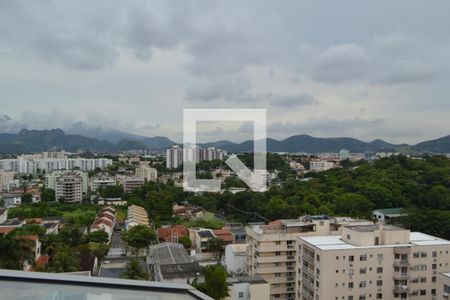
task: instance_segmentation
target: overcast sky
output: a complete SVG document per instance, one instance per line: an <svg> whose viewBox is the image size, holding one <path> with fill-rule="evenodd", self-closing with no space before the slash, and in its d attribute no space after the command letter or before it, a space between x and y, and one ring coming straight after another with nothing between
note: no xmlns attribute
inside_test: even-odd
<svg viewBox="0 0 450 300"><path fill-rule="evenodd" d="M39 129L60 127L64 129L79 121L94 127L113 128L148 136L161 135L180 140L183 108L235 107L267 109L270 136L277 138L303 133L324 137L333 136L349 136L368 141L378 137L393 142L416 142L450 134L450 4L448 0L426 2L409 0L347 1L210 1L181 1L45 0L37 1L1 0L0 5L0 113L0 128L2 132L13 132L22 127ZM242 139L246 137L248 125L234 127L217 123L206 136L210 139Z"/></svg>

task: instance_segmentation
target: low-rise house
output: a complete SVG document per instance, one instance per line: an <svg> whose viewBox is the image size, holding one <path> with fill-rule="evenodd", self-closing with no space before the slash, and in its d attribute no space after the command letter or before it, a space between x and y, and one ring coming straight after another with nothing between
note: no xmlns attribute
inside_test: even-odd
<svg viewBox="0 0 450 300"><path fill-rule="evenodd" d="M4 222L8 219L8 209L6 208L0 208L0 224Z"/></svg>
<svg viewBox="0 0 450 300"><path fill-rule="evenodd" d="M189 236L189 232L187 228L183 225L173 225L175 226L168 227L164 227L160 228L157 230L158 240L163 242L167 242L178 243L178 241L180 237Z"/></svg>
<svg viewBox="0 0 450 300"><path fill-rule="evenodd" d="M245 276L243 277L236 277L228 278L227 281L229 289L229 295L226 300L270 300L270 284L266 280L261 277L257 276Z"/></svg>
<svg viewBox="0 0 450 300"><path fill-rule="evenodd" d="M214 234L216 238L218 238L223 241L224 245L230 244L234 242L234 237L232 233L229 229L216 229L218 230L213 230L213 234Z"/></svg>
<svg viewBox="0 0 450 300"><path fill-rule="evenodd" d="M142 225L149 226L149 221L147 211L142 207L135 205L128 206L127 217L125 224L125 228L128 230L132 227L138 225Z"/></svg>
<svg viewBox="0 0 450 300"><path fill-rule="evenodd" d="M91 232L101 230L105 231L108 235L108 239L111 240L111 236L112 236L115 224L116 216L116 211L113 207L108 206L101 209L98 214L91 227Z"/></svg>
<svg viewBox="0 0 450 300"><path fill-rule="evenodd" d="M403 212L403 208L389 208L385 209L378 209L373 211L372 213L374 218L375 218L380 221L387 221L393 218L400 217L405 215L407 214Z"/></svg>
<svg viewBox="0 0 450 300"><path fill-rule="evenodd" d="M231 274L246 274L247 272L246 259L247 261L247 244L230 244L225 246L225 257L224 261L225 267L227 272Z"/></svg>
<svg viewBox="0 0 450 300"><path fill-rule="evenodd" d="M27 236L20 236L16 237L16 239L20 239L27 240L31 241L30 245L30 249L33 253L33 262L35 262L40 258L41 254L41 243L37 235L31 235ZM33 263L27 259L23 261L23 270L26 271L30 271L32 267Z"/></svg>
<svg viewBox="0 0 450 300"><path fill-rule="evenodd" d="M150 247L150 252L147 260L149 265L149 269L152 275L153 280L158 281L182 283L186 283L188 279L192 279L200 275L200 267L198 263L188 255L184 247L180 244L164 242Z"/></svg>
<svg viewBox="0 0 450 300"><path fill-rule="evenodd" d="M14 228L20 227L26 224L26 221L18 219L19 218L12 218L14 219L9 219L4 222L0 224L0 227L16 227Z"/></svg>
<svg viewBox="0 0 450 300"><path fill-rule="evenodd" d="M10 193L6 194L2 194L1 198L2 198L4 202L4 206L8 208L10 207L14 207L20 205L21 205L21 193Z"/></svg>
<svg viewBox="0 0 450 300"><path fill-rule="evenodd" d="M121 197L113 198L109 198L99 197L98 202L99 205L110 205L117 206L126 205L127 203L127 201L122 199Z"/></svg>
<svg viewBox="0 0 450 300"><path fill-rule="evenodd" d="M208 252L209 242L212 239L216 237L211 229L199 228L189 228L190 238L192 242L192 246L193 248L197 253Z"/></svg>

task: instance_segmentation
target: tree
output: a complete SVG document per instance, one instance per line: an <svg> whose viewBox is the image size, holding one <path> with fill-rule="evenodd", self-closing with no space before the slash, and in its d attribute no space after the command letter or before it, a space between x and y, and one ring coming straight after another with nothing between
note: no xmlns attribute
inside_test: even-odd
<svg viewBox="0 0 450 300"><path fill-rule="evenodd" d="M192 243L191 239L187 236L183 236L178 239L178 243L183 245L184 248L188 250L191 249L192 245Z"/></svg>
<svg viewBox="0 0 450 300"><path fill-rule="evenodd" d="M127 264L125 269L123 273L122 273L120 277L125 279L142 280L148 280L149 278L149 273L144 270L137 259L136 258L132 258L128 264Z"/></svg>
<svg viewBox="0 0 450 300"><path fill-rule="evenodd" d="M28 239L20 237L10 235L0 237L0 269L11 269L22 270L24 261L32 261L34 257L34 253L32 249L34 244L34 242Z"/></svg>
<svg viewBox="0 0 450 300"><path fill-rule="evenodd" d="M228 285L226 280L227 274L223 267L219 265L212 265L202 268L202 272L205 279L204 282L199 283L196 277L190 284L197 289L206 294L214 299L219 300L224 299L229 296L228 290Z"/></svg>
<svg viewBox="0 0 450 300"><path fill-rule="evenodd" d="M152 242L156 241L156 233L147 226L143 225L137 225L132 227L126 232L122 236L129 246L135 248L137 253L141 249L149 246Z"/></svg>
<svg viewBox="0 0 450 300"><path fill-rule="evenodd" d="M73 249L66 245L64 245L58 250L56 254L51 260L49 266L50 271L59 273L64 272L74 272L79 271L79 267L80 263L76 252L75 254Z"/></svg>
<svg viewBox="0 0 450 300"><path fill-rule="evenodd" d="M96 231L92 231L88 234L86 235L85 239L89 244L89 242L96 243L101 243L105 244L108 242L109 238L108 234L104 231L102 230L98 230Z"/></svg>
<svg viewBox="0 0 450 300"><path fill-rule="evenodd" d="M55 192L53 189L45 188L41 193L41 200L44 202L52 202L56 201Z"/></svg>
<svg viewBox="0 0 450 300"><path fill-rule="evenodd" d="M30 193L23 193L21 197L21 201L23 204L32 203L33 197L34 196Z"/></svg>
<svg viewBox="0 0 450 300"><path fill-rule="evenodd" d="M211 238L208 242L208 250L214 253L215 257L218 257L219 261L221 260L224 243L224 242L222 239L214 237L215 238Z"/></svg>

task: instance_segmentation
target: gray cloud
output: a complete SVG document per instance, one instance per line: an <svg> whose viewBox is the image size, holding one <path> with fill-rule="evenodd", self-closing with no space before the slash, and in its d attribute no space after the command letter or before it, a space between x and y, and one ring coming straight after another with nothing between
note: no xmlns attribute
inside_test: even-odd
<svg viewBox="0 0 450 300"><path fill-rule="evenodd" d="M278 95L274 96L271 97L270 104L273 106L278 106L282 107L291 108L302 105L309 105L318 104L319 102L312 96L308 94L304 93L303 94L293 95L286 95L282 96Z"/></svg>
<svg viewBox="0 0 450 300"><path fill-rule="evenodd" d="M0 131L13 131L23 127L51 128L68 126L80 120L93 127L112 127L137 133L179 136L181 111L185 106L232 107L266 107L271 118L286 125L290 120L309 119L312 114L322 121L311 121L296 129L296 134L306 130L317 135L351 134L362 137L375 135L371 128L388 137L445 133L449 110L447 79L450 74L449 52L450 20L446 13L450 7L449 1L439 0L427 5L417 0L402 0L394 2L352 3L352 9L337 3L320 3L288 0L282 5L274 1L214 2L202 0L186 2L130 0L93 1L47 0L36 2L17 0L5 0L0 2L0 102L3 114L14 116L12 120L0 119ZM22 116L22 109L34 106L33 114ZM101 111L100 115L90 115L89 111ZM394 121L373 122L381 118ZM425 120L437 120L432 125Z"/></svg>

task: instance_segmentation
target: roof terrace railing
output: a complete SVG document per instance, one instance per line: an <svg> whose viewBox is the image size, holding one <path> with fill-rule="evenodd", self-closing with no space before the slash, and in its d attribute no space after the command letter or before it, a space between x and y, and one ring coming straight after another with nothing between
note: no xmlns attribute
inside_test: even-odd
<svg viewBox="0 0 450 300"><path fill-rule="evenodd" d="M210 297L200 292L187 284L168 283L162 282L141 281L95 277L50 273L30 272L7 270L0 270L0 300L17 300L21 299L46 300L58 300L71 299L92 300L103 299L126 300L130 299L149 300L157 299L172 300L213 300Z"/></svg>

